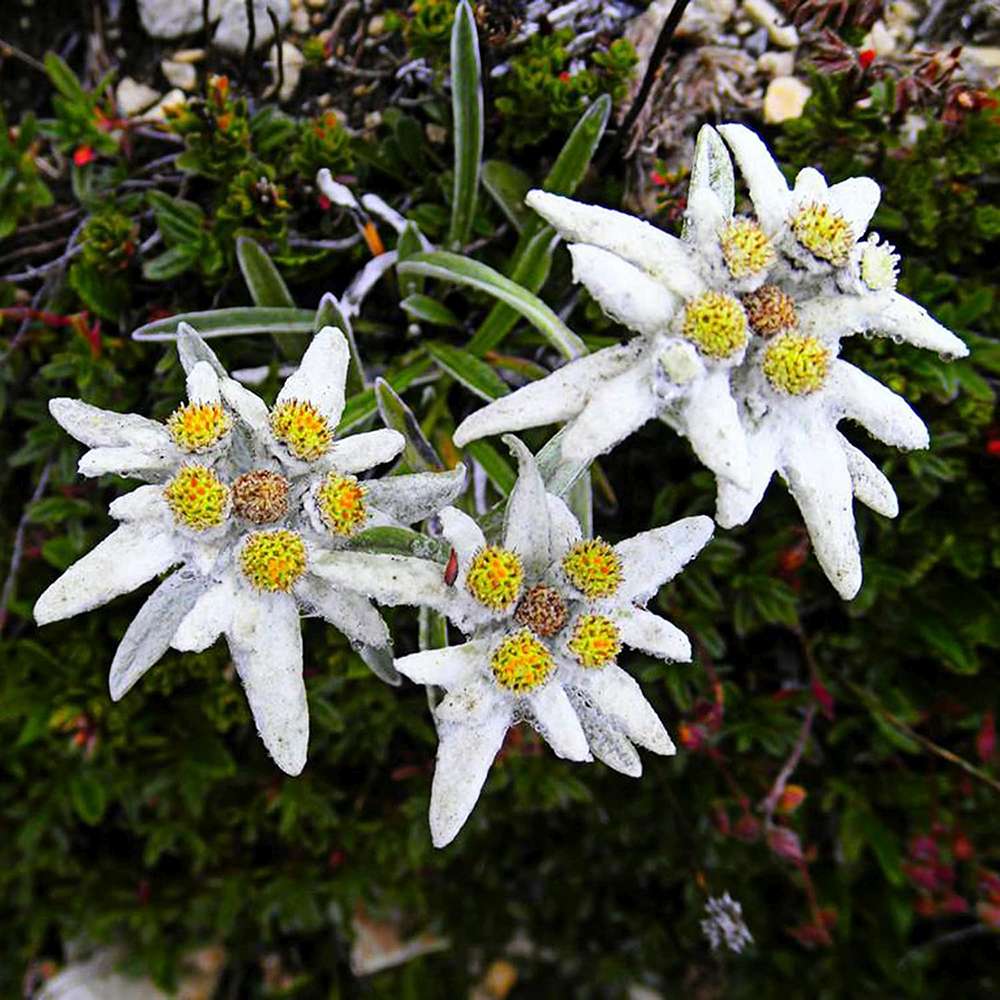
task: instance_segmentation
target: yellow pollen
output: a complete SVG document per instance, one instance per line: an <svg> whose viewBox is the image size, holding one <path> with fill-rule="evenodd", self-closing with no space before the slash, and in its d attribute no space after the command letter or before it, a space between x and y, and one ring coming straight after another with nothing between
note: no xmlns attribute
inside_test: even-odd
<svg viewBox="0 0 1000 1000"><path fill-rule="evenodd" d="M353 536L365 524L368 514L365 498L366 491L364 485L353 476L330 472L323 481L316 494L316 504L324 523L332 533L346 537Z"/></svg>
<svg viewBox="0 0 1000 1000"><path fill-rule="evenodd" d="M617 590L622 580L622 570L620 558L611 545L599 538L576 542L563 558L562 565L565 575L576 588L587 597L593 599L611 597Z"/></svg>
<svg viewBox="0 0 1000 1000"><path fill-rule="evenodd" d="M494 611L500 611L509 607L518 598L523 584L524 572L522 561L517 553L491 544L478 551L473 558L466 573L466 587L471 595L480 603Z"/></svg>
<svg viewBox="0 0 1000 1000"><path fill-rule="evenodd" d="M794 300L776 285L766 284L744 296L742 301L751 329L759 335L766 338L795 329L798 321Z"/></svg>
<svg viewBox="0 0 1000 1000"><path fill-rule="evenodd" d="M503 640L493 653L490 663L493 675L499 685L515 693L522 694L538 688L547 680L554 666L552 654L528 629L524 629Z"/></svg>
<svg viewBox="0 0 1000 1000"><path fill-rule="evenodd" d="M736 217L727 223L720 233L719 240L724 259L733 278L739 279L763 271L774 262L775 252L770 240L756 222L746 217Z"/></svg>
<svg viewBox="0 0 1000 1000"><path fill-rule="evenodd" d="M823 203L812 203L801 208L791 217L790 224L797 241L816 257L827 261L836 266L844 265L848 261L855 239L851 226L843 216Z"/></svg>
<svg viewBox="0 0 1000 1000"><path fill-rule="evenodd" d="M178 448L189 453L201 452L216 444L230 429L232 422L219 403L188 403L180 406L171 414L166 423L167 430Z"/></svg>
<svg viewBox="0 0 1000 1000"><path fill-rule="evenodd" d="M196 464L182 467L164 488L163 495L177 523L195 531L202 531L221 525L228 513L230 491L208 467Z"/></svg>
<svg viewBox="0 0 1000 1000"><path fill-rule="evenodd" d="M822 386L828 372L830 361L830 352L817 338L795 334L786 334L772 340L765 349L762 369L770 384L779 391L793 395L803 395L816 391Z"/></svg>
<svg viewBox="0 0 1000 1000"><path fill-rule="evenodd" d="M332 444L333 432L326 419L310 401L288 400L275 407L271 414L271 426L274 436L285 445L295 457L305 461L313 461L327 452Z"/></svg>
<svg viewBox="0 0 1000 1000"><path fill-rule="evenodd" d="M245 577L254 588L264 591L288 591L305 570L307 561L305 546L299 534L284 528L270 531L255 532L249 535L244 543L239 555L241 569Z"/></svg>
<svg viewBox="0 0 1000 1000"><path fill-rule="evenodd" d="M241 475L232 483L233 509L237 515L256 524L266 524L278 520L287 513L289 482L284 476L270 470L258 469Z"/></svg>
<svg viewBox="0 0 1000 1000"><path fill-rule="evenodd" d="M739 301L730 296L710 290L692 300L685 308L682 330L683 335L697 346L703 354L716 359L724 359L738 352L747 342L747 322L745 313Z"/></svg>
<svg viewBox="0 0 1000 1000"><path fill-rule="evenodd" d="M605 616L593 614L584 614L577 619L568 646L581 666L589 668L604 666L613 661L621 650L621 640L619 630L615 623Z"/></svg>

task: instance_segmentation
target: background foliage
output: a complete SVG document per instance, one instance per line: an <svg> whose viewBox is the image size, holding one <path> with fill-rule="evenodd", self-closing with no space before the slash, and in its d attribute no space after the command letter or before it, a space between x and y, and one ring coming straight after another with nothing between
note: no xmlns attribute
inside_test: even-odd
<svg viewBox="0 0 1000 1000"><path fill-rule="evenodd" d="M856 338L849 355L916 405L932 430L932 450L906 456L867 442L897 486L902 514L894 523L859 509L866 582L857 600L843 605L817 570L791 500L774 488L749 526L719 536L657 603L695 642L695 663L669 666L633 654L627 663L682 746L676 759L646 758L643 780L555 761L529 730L513 734L466 829L447 851L432 850L425 821L435 741L422 690L382 686L332 629L305 623L312 734L308 769L296 780L280 775L260 745L224 648L164 659L121 704L109 703L105 670L142 595L38 633L29 618L32 602L53 577L108 532L107 504L127 483L76 477L77 446L47 417L47 399L68 394L108 408L164 416L176 406L183 380L170 346L130 340L133 329L178 313L224 306L298 307L299 334L233 337L215 343L229 367L265 367L264 394L276 391L278 366L300 354L322 293L342 295L356 273L387 247L407 259L420 249L417 233L444 246L453 209L451 103L446 70L453 6L421 1L388 19L389 44L434 66L420 103L384 107L375 128L278 107L234 66L157 130L116 119L108 80L81 82L81 59L47 55L29 98L15 90L0 119L0 267L2 558L12 568L3 592L0 797L0 993L11 997L69 942L125 944L128 965L171 985L189 949L219 942L229 956L219 996L455 996L467 990L491 961L505 956L518 970L517 996L621 996L640 983L672 996L995 996L1000 896L994 715L998 686L1000 528L995 515L1000 439L995 410L1000 129L994 96L973 88L908 91L897 78L857 67L818 68L804 116L769 134L789 172L814 163L833 180L868 172L885 187L875 226L903 252L902 288L970 343L972 358L952 365L901 344ZM608 114L606 93L621 103L635 54L610 37L587 56L590 76L567 90L558 31L521 50L503 83L486 91L486 160L466 253L542 295L592 349L622 335L570 285L568 257L518 205L520 192L540 183L613 207L628 195L618 157L584 172ZM460 461L449 432L472 408L559 363L550 339L479 290L390 268L353 322L367 381L357 371L348 414L355 424L378 419L370 379L385 376L414 412L430 450L408 449L407 463ZM649 426L594 469L595 528L612 540L713 506L713 483L681 439ZM352 976L347 957L359 914L448 938L449 948L363 980ZM711 954L699 926L706 898L728 891L739 900L756 944L742 955ZM374 191L412 222L401 237L376 217L328 204L314 185L322 165L360 194ZM512 484L511 467L488 442L470 447L491 503ZM241 236L264 245L283 278L264 296L236 251ZM401 610L393 620L399 651L416 649L416 616ZM62 235L47 264L22 250ZM574 170L557 156L586 108L572 146ZM320 92L330 84L320 67L307 85ZM660 224L678 225L666 200Z"/></svg>

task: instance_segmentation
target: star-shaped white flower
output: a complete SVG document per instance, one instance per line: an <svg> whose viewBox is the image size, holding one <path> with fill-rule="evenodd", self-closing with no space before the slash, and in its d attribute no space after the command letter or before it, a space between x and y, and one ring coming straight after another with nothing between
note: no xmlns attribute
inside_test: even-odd
<svg viewBox="0 0 1000 1000"><path fill-rule="evenodd" d="M290 775L302 771L307 754L308 716L303 678L300 612L320 614L362 648L390 649L386 625L368 598L363 573L334 585L313 569L320 554L332 562L358 532L369 526L410 524L433 515L463 491L465 468L448 473L400 476L379 480L358 480L354 475L397 456L404 446L403 436L388 428L337 440L334 432L343 409L348 347L342 332L328 326L315 335L297 371L285 383L272 410L227 375L215 355L189 326L179 329L178 350L187 375L191 403L178 409L165 426L138 416L113 414L67 398L53 400L49 409L66 430L92 448L80 464L89 474L112 470L153 481L112 502L109 512L121 525L54 582L36 602L35 616L40 625L93 609L177 566L145 602L120 643L109 672L112 698L119 700L168 649L201 652L225 634L262 740L279 766Z"/></svg>
<svg viewBox="0 0 1000 1000"><path fill-rule="evenodd" d="M454 435L459 446L486 435L568 420L561 451L568 459L587 462L616 445L657 415L689 440L698 457L717 474L746 484L749 479L745 442L729 383L731 370L741 362L750 336L740 296L760 286L776 259L773 245L754 220L734 215L733 173L729 155L715 130L705 127L699 134L689 191L683 238L679 239L633 216L536 190L525 198L570 244L574 279L582 283L608 314L640 335L626 345L610 347L569 363L551 375L493 403L469 416Z"/></svg>
<svg viewBox="0 0 1000 1000"><path fill-rule="evenodd" d="M588 761L592 755L625 774L639 776L642 765L632 743L661 754L674 754L674 744L636 682L614 662L623 644L667 660L690 660L690 642L676 627L643 607L648 599L702 549L714 530L709 517L691 517L641 534L612 546L600 539L584 539L578 522L563 501L547 493L533 457L515 437L505 437L521 468L507 508L501 542L490 544L473 518L452 507L440 515L443 533L453 547L455 563L450 569L412 557L353 554L335 570L346 578L355 570L378 584L371 594L379 603L429 606L447 615L471 639L463 644L419 652L395 661L399 671L417 682L443 688L448 694L434 710L440 740L431 798L430 820L433 842L440 847L452 841L471 812L507 730L519 721L530 721L560 758Z"/></svg>

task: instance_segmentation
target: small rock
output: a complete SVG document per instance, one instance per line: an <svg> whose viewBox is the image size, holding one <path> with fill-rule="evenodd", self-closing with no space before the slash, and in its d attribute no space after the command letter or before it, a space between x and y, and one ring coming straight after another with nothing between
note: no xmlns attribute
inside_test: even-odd
<svg viewBox="0 0 1000 1000"><path fill-rule="evenodd" d="M145 110L158 101L161 95L159 91L135 80L130 77L124 77L120 82L116 90L116 102L119 115L124 118L130 118Z"/></svg>
<svg viewBox="0 0 1000 1000"><path fill-rule="evenodd" d="M811 92L811 88L796 77L790 76L780 76L770 82L766 91L763 104L763 115L765 123L774 124L800 117Z"/></svg>
<svg viewBox="0 0 1000 1000"><path fill-rule="evenodd" d="M385 17L381 15L374 15L368 22L368 35L371 37L377 37L383 34L386 30Z"/></svg>
<svg viewBox="0 0 1000 1000"><path fill-rule="evenodd" d="M174 87L178 87L186 91L193 91L197 84L197 72L194 65L165 58L161 63L161 69L165 78Z"/></svg>
<svg viewBox="0 0 1000 1000"><path fill-rule="evenodd" d="M793 25L784 22L784 18L777 8L767 0L744 0L743 7L745 14L758 24L766 28L771 41L776 45L782 48L792 49L798 46L799 42L798 32Z"/></svg>
<svg viewBox="0 0 1000 1000"><path fill-rule="evenodd" d="M286 101L291 97L298 85L305 59L301 51L291 42L283 41L281 45L281 53L283 73L283 81L278 97L278 101ZM278 85L278 48L273 44L270 50L269 61L273 82L266 96L273 94Z"/></svg>
<svg viewBox="0 0 1000 1000"><path fill-rule="evenodd" d="M378 111L373 111L366 114L364 120L364 126L366 129L373 130L378 128L382 122L382 114Z"/></svg>
<svg viewBox="0 0 1000 1000"><path fill-rule="evenodd" d="M446 142L448 134L448 130L443 126L433 123L427 123L425 126L425 133L428 141L434 144L442 145Z"/></svg>
<svg viewBox="0 0 1000 1000"><path fill-rule="evenodd" d="M308 34L311 29L309 11L301 5L293 8L291 15L291 27L294 32L300 34Z"/></svg>
<svg viewBox="0 0 1000 1000"><path fill-rule="evenodd" d="M217 47L234 56L242 55L246 48L249 38L249 30L246 7L243 0L226 0L222 15L212 41ZM252 9L255 27L254 49L258 49L273 40L274 29L268 12L269 8L276 16L279 27L285 27L290 19L290 0L253 0Z"/></svg>
<svg viewBox="0 0 1000 1000"><path fill-rule="evenodd" d="M150 122L161 122L166 120L166 108L177 107L185 104L187 99L185 93L179 89L173 89L166 94L159 102L143 115L143 120Z"/></svg>
<svg viewBox="0 0 1000 1000"><path fill-rule="evenodd" d="M203 60L206 54L206 50L201 48L190 48L176 51L171 58L172 61L179 63L187 63L194 64Z"/></svg>
<svg viewBox="0 0 1000 1000"><path fill-rule="evenodd" d="M758 70L771 78L786 76L791 76L794 69L794 55L789 52L776 52L770 51L762 54L757 61Z"/></svg>
<svg viewBox="0 0 1000 1000"><path fill-rule="evenodd" d="M193 33L202 29L202 0L138 0L139 15L143 27L149 35L155 38L170 39ZM209 18L212 22L220 16L223 0L209 0Z"/></svg>

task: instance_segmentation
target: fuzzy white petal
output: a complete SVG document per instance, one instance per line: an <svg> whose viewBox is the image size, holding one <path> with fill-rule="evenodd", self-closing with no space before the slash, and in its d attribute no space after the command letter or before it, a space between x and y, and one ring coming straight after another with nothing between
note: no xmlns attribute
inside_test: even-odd
<svg viewBox="0 0 1000 1000"><path fill-rule="evenodd" d="M763 141L751 130L739 124L726 124L717 128L731 149L747 183L760 225L769 233L776 233L785 223L790 203L790 191L784 177Z"/></svg>
<svg viewBox="0 0 1000 1000"><path fill-rule="evenodd" d="M637 358L641 344L624 346L616 345L570 362L541 380L529 384L473 413L460 424L453 435L454 442L459 448L482 437L565 421L581 412L594 390L608 379L626 370Z"/></svg>
<svg viewBox="0 0 1000 1000"><path fill-rule="evenodd" d="M276 399L276 405L292 400L309 401L334 427L339 421L345 404L345 385L350 355L348 343L343 333L338 329L327 326L315 334L302 358L298 369L285 382Z"/></svg>
<svg viewBox="0 0 1000 1000"><path fill-rule="evenodd" d="M644 221L621 212L586 204L536 189L529 192L524 202L552 224L568 242L591 244L609 251L642 269L676 294L687 297L697 295L703 288L703 282L694 267L692 251L684 242Z"/></svg>
<svg viewBox="0 0 1000 1000"><path fill-rule="evenodd" d="M391 642L387 626L378 612L365 596L332 585L322 578L308 573L297 581L294 588L295 595L354 643L375 647L387 647Z"/></svg>
<svg viewBox="0 0 1000 1000"><path fill-rule="evenodd" d="M373 480L365 482L366 500L371 506L401 524L411 524L428 518L438 513L464 491L466 480L466 467L460 464L455 469L445 472L430 472L388 477L378 480Z"/></svg>
<svg viewBox="0 0 1000 1000"><path fill-rule="evenodd" d="M210 584L206 578L181 570L168 577L147 600L129 626L117 648L110 670L109 683L111 698L117 702L158 661L171 645L171 640L179 624Z"/></svg>
<svg viewBox="0 0 1000 1000"><path fill-rule="evenodd" d="M889 292L871 324L872 329L899 337L918 347L936 351L945 357L960 358L969 355L969 349L962 340L934 319L922 306L906 297L895 292Z"/></svg>
<svg viewBox="0 0 1000 1000"><path fill-rule="evenodd" d="M618 601L643 601L656 592L662 584L672 579L711 539L714 528L712 518L701 515L681 519L669 525L652 529L618 543L614 548L622 561L622 582L615 596Z"/></svg>
<svg viewBox="0 0 1000 1000"><path fill-rule="evenodd" d="M770 429L766 428L749 436L747 441L750 464L751 480L749 488L745 489L731 481L724 479L717 480L717 499L715 519L721 527L730 528L743 524L748 520L761 501L776 468L777 456L777 441Z"/></svg>
<svg viewBox="0 0 1000 1000"><path fill-rule="evenodd" d="M152 480L164 478L167 471L171 470L179 464L177 452L170 443L165 443L162 448L154 450L132 447L97 447L85 453L79 461L78 470L82 475L92 478L107 474L115 474L125 477Z"/></svg>
<svg viewBox="0 0 1000 1000"><path fill-rule="evenodd" d="M485 537L479 526L469 515L455 507L447 507L439 514L443 535L455 551L458 559L463 568L479 549L483 548L486 543Z"/></svg>
<svg viewBox="0 0 1000 1000"><path fill-rule="evenodd" d="M221 392L224 400L246 426L250 432L260 439L270 440L270 424L268 408L262 399L233 379L226 378L220 384Z"/></svg>
<svg viewBox="0 0 1000 1000"><path fill-rule="evenodd" d="M701 462L717 476L731 480L744 487L752 485L746 437L729 384L729 374L725 371L716 371L692 385L681 411L684 433Z"/></svg>
<svg viewBox="0 0 1000 1000"><path fill-rule="evenodd" d="M594 758L620 773L637 778L642 775L642 764L639 755L632 744L618 727L617 723L596 708L581 689L568 689L568 694L584 730L589 746Z"/></svg>
<svg viewBox="0 0 1000 1000"><path fill-rule="evenodd" d="M562 444L562 455L570 461L587 462L610 450L657 414L660 404L653 387L651 371L647 365L638 364L609 380L595 390L585 408L565 429Z"/></svg>
<svg viewBox="0 0 1000 1000"><path fill-rule="evenodd" d="M164 425L136 414L121 414L97 408L80 400L61 397L49 400L49 411L62 428L77 440L89 447L121 447L128 446L156 448L167 448L170 442L169 435Z"/></svg>
<svg viewBox="0 0 1000 1000"><path fill-rule="evenodd" d="M828 204L842 215L850 224L856 240L860 240L866 232L880 201L881 193L879 185L871 178L860 176L847 179L831 186L827 192Z"/></svg>
<svg viewBox="0 0 1000 1000"><path fill-rule="evenodd" d="M646 335L654 335L665 330L679 307L680 299L642 270L610 252L588 244L573 244L568 247L573 263L573 280L583 284L609 317L633 330Z"/></svg>
<svg viewBox="0 0 1000 1000"><path fill-rule="evenodd" d="M786 444L782 466L779 470L802 513L817 558L824 572L842 598L849 600L855 596L862 583L862 568L853 512L853 488L845 457L833 432L814 430L812 434L799 434Z"/></svg>
<svg viewBox="0 0 1000 1000"><path fill-rule="evenodd" d="M676 662L689 662L692 656L691 643L684 633L668 621L645 609L634 607L625 607L613 612L611 616L618 626L622 640L626 645L666 660Z"/></svg>
<svg viewBox="0 0 1000 1000"><path fill-rule="evenodd" d="M840 444L844 453L852 483L854 496L872 510L889 518L895 518L899 512L898 500L890 482L877 466L863 453L844 438L840 436Z"/></svg>
<svg viewBox="0 0 1000 1000"><path fill-rule="evenodd" d="M503 439L518 462L519 474L509 498L505 514L504 537L504 546L517 552L521 557L529 578L537 577L546 569L551 559L551 547L549 513L545 487L534 458L521 441L512 435L505 435Z"/></svg>
<svg viewBox="0 0 1000 1000"><path fill-rule="evenodd" d="M229 628L236 600L236 583L231 575L216 583L200 596L195 604L179 624L171 640L172 648L184 652L202 652L210 647Z"/></svg>
<svg viewBox="0 0 1000 1000"><path fill-rule="evenodd" d="M585 734L574 709L566 693L558 682L551 682L526 697L533 718L533 724L559 758L575 761L588 761L592 759Z"/></svg>
<svg viewBox="0 0 1000 1000"><path fill-rule="evenodd" d="M265 746L281 770L290 775L298 775L305 765L308 748L309 720L303 672L302 638L298 607L290 594L261 594L239 589L227 636L235 667L241 679L258 732Z"/></svg>
<svg viewBox="0 0 1000 1000"><path fill-rule="evenodd" d="M125 522L159 520L166 520L170 518L169 508L163 496L163 488L158 485L144 485L118 497L109 504L108 514L116 520Z"/></svg>
<svg viewBox="0 0 1000 1000"><path fill-rule="evenodd" d="M397 431L385 428L357 434L336 441L324 459L324 464L329 464L342 473L354 473L363 472L397 457L405 448L405 438Z"/></svg>
<svg viewBox="0 0 1000 1000"><path fill-rule="evenodd" d="M584 670L578 671L578 683L593 703L604 713L620 725L630 740L658 754L671 755L676 752L673 742L656 713L645 697L636 681L622 669L613 664L599 669Z"/></svg>
<svg viewBox="0 0 1000 1000"><path fill-rule="evenodd" d="M176 345L180 362L185 373L190 373L198 362L205 361L211 366L221 380L227 378L227 373L217 356L207 343L190 324L183 322L178 324Z"/></svg>
<svg viewBox="0 0 1000 1000"><path fill-rule="evenodd" d="M439 744L431 794L429 821L434 846L440 848L451 842L467 820L478 799L491 765L501 747L511 720L510 709L484 713L468 723L441 722L439 726Z"/></svg>
<svg viewBox="0 0 1000 1000"><path fill-rule="evenodd" d="M187 375L187 391L190 402L200 404L212 404L221 402L221 394L218 375L207 361L198 361Z"/></svg>
<svg viewBox="0 0 1000 1000"><path fill-rule="evenodd" d="M550 494L546 494L546 499L549 511L552 559L556 561L560 560L570 547L582 538L582 532L579 521L563 500Z"/></svg>
<svg viewBox="0 0 1000 1000"><path fill-rule="evenodd" d="M488 662L490 651L490 640L474 640L458 645L426 650L397 659L394 664L400 672L416 683L436 685L449 690L463 687L471 682L482 670L484 664Z"/></svg>
<svg viewBox="0 0 1000 1000"><path fill-rule="evenodd" d="M692 164L685 217L685 238L695 245L703 244L716 238L719 226L733 215L735 204L735 179L730 154L718 132L709 125L703 125L698 132Z"/></svg>
<svg viewBox="0 0 1000 1000"><path fill-rule="evenodd" d="M100 606L123 594L131 592L178 561L172 533L152 531L143 523L125 523L69 568L43 592L34 606L34 616L39 625L67 618Z"/></svg>
<svg viewBox="0 0 1000 1000"><path fill-rule="evenodd" d="M928 430L920 418L904 399L875 379L859 369L839 359L834 365L830 375L827 390L832 398L836 416L844 416L855 421L884 443L907 449L921 449L929 446Z"/></svg>
<svg viewBox="0 0 1000 1000"><path fill-rule="evenodd" d="M448 608L454 599L453 589L444 585L444 567L428 560L392 554L380 554L346 551L323 551L311 555L309 571L333 586L365 595L384 605L392 606L401 605L426 606L441 610Z"/></svg>

